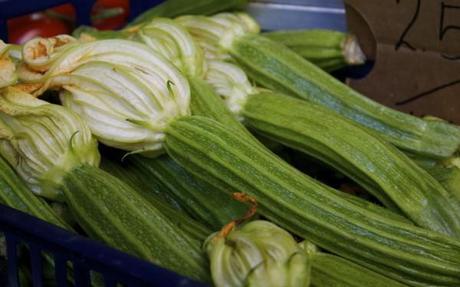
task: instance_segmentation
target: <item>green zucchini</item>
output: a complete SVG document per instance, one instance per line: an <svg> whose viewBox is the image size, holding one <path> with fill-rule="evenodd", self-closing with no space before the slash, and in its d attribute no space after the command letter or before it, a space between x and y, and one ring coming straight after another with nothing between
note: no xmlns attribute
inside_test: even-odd
<svg viewBox="0 0 460 287"><path fill-rule="evenodd" d="M73 216L72 211L71 213L70 209L65 203L55 201L57 202L49 202L49 204L55 214L70 226L74 227L78 225L78 224Z"/></svg>
<svg viewBox="0 0 460 287"><path fill-rule="evenodd" d="M52 207L45 201L41 198L33 194L24 181L19 177L5 160L0 156L0 204L2 204L21 211L47 222L72 232L74 232L73 228L54 211ZM44 277L49 279L49 275L54 269L54 259L48 254L44 254ZM21 285L28 280L27 269L21 264L19 267ZM69 281L73 283L73 277L70 272L68 277ZM69 270L71 273L71 266L69 265ZM0 245L2 245L1 240Z"/></svg>
<svg viewBox="0 0 460 287"><path fill-rule="evenodd" d="M276 42L283 44L288 47L296 47L303 46L315 48L315 52L324 49L339 50L344 44L344 43L348 37L354 37L346 33L341 32L332 30L320 29L311 29L309 30L280 30L269 32L262 33L262 35Z"/></svg>
<svg viewBox="0 0 460 287"><path fill-rule="evenodd" d="M401 211L409 218L420 226L456 237L460 237L460 204L451 201L449 195L444 188L425 171L395 148L369 133L352 122L334 114L321 107L315 106L301 100L267 92L262 92L249 96L242 113L247 126L261 134L317 158L340 171L354 180L375 196L388 207Z"/></svg>
<svg viewBox="0 0 460 287"><path fill-rule="evenodd" d="M275 42L285 45L299 55L326 71L331 71L339 69L349 65L356 65L363 64L366 59L364 54L360 48L357 39L353 35L341 32L331 30L313 29L311 30L275 31L276 32L263 33L263 35Z"/></svg>
<svg viewBox="0 0 460 287"><path fill-rule="evenodd" d="M393 110L364 97L344 84L324 73L316 67L291 51L265 38L255 35L250 35L235 41L231 49L232 54L238 62L248 73L252 78L262 85L312 102L319 105L324 106L367 128L372 132L397 146L403 150L428 157L439 158L449 157L458 149L460 142L460 129L450 124L425 120Z"/></svg>
<svg viewBox="0 0 460 287"><path fill-rule="evenodd" d="M229 129L231 129L236 133L240 133L241 137L249 136L249 140L263 147L247 130L235 117L219 98L215 92L211 91L209 85L199 84L201 82L196 80L190 82L192 91L191 106L192 114L196 116L201 116L210 118L220 123ZM392 212L387 209L355 196L350 195L346 193L337 191L336 193L344 199L364 208L366 208L375 212L403 222L410 223L408 219L394 212ZM223 184L220 189L220 192L226 192L227 187ZM174 165L173 161L164 159L169 164ZM182 169L181 173L186 173L184 169L178 166L174 168ZM217 198L223 196L216 193L212 195ZM202 183L211 188L206 182L200 180L200 184ZM236 214L241 211L232 211ZM144 161L149 161L150 159L144 159ZM243 122L246 122L243 117ZM189 191L193 191L190 188ZM396 206L395 209L399 209Z"/></svg>
<svg viewBox="0 0 460 287"><path fill-rule="evenodd" d="M0 156L0 203L24 212L50 223L65 229L72 230L72 228L67 224L61 218L57 216L53 209L42 199L33 194L23 181L14 171L4 159Z"/></svg>
<svg viewBox="0 0 460 287"><path fill-rule="evenodd" d="M156 18L143 26L136 34L134 38L138 41L146 44L149 48L167 58L187 77L191 92L191 102L190 107L193 114L202 114L212 117L217 117L222 121L226 122L227 126L244 133L249 136L250 134L234 117L221 102L210 85L203 80L206 68L202 51L185 29L170 19ZM126 158L127 169L136 170L147 180L154 179L152 185L164 185L163 193L170 197L175 201L193 217L216 231L230 221L242 216L247 208L244 204L237 202L224 192L219 192L204 182L195 178L167 156L154 159L147 159L135 155Z"/></svg>
<svg viewBox="0 0 460 287"><path fill-rule="evenodd" d="M209 280L206 263L201 250L201 241L185 236L170 220L151 204L149 204L130 187L119 179L95 167L84 165L72 170L66 174L63 184L63 191L68 204L78 220L80 224L89 235L102 241L120 250L160 265L184 275L200 280Z"/></svg>
<svg viewBox="0 0 460 287"><path fill-rule="evenodd" d="M109 153L103 155L103 160L101 163L101 168L106 171L120 178L132 187L143 197L148 201L153 198L165 203L179 213L188 214L180 202L168 192L168 186L163 184L162 182L154 179L148 170L146 170L139 166L136 166L131 159L136 157L135 155L124 157L118 154Z"/></svg>
<svg viewBox="0 0 460 287"><path fill-rule="evenodd" d="M440 182L451 195L453 197L460 202L460 158L456 157L440 163L434 166L426 169L435 179L436 179Z"/></svg>
<svg viewBox="0 0 460 287"><path fill-rule="evenodd" d="M388 287L402 287L407 285L391 279L352 262L341 257L326 253L319 253L313 256L312 269L312 286L319 287Z"/></svg>
<svg viewBox="0 0 460 287"><path fill-rule="evenodd" d="M203 241L214 231L197 221L192 219L189 215L179 211L178 209L172 206L162 198L158 196L157 192L153 192L149 186L155 180L150 175L148 178L141 175L135 175L136 171L131 168L130 167L106 158L104 158L101 164L101 168L117 178L119 178L128 185L141 196L142 196L147 203L152 205L173 223L180 230L182 230L199 241ZM164 189L157 191L159 192L166 193Z"/></svg>
<svg viewBox="0 0 460 287"><path fill-rule="evenodd" d="M234 114L243 121L247 127L255 132L313 157L346 175L362 186L388 207L397 212L402 212L414 222L421 226L450 235L460 236L460 204L451 201L448 192L428 174L395 148L369 133L356 124L326 109L298 99L251 87L244 72L235 65L218 61L209 61L207 79L230 107L234 106L235 98L240 100Z"/></svg>
<svg viewBox="0 0 460 287"><path fill-rule="evenodd" d="M275 90L303 99L332 110L341 115L361 125L370 131L409 153L431 158L445 158L449 157L458 150L460 143L460 128L444 122L421 119L386 107L365 97L326 73L311 63L284 46L265 37L255 34L259 30L256 22L245 14L235 14L224 13L209 17L187 16L177 18L177 21L187 28L195 37L209 43L219 46L219 49L230 53L240 66L244 68L250 77L263 86Z"/></svg>
<svg viewBox="0 0 460 287"><path fill-rule="evenodd" d="M67 90L65 101L66 106L78 111L101 141L113 146L148 156L157 156L161 152L165 151L189 171L211 184L247 194L256 200L261 214L302 237L311 239L314 243L351 260L397 280L419 286L458 286L460 282L460 245L458 241L438 233L415 227L362 208L339 196L336 191L323 185L304 175L279 159L253 140L208 118L188 116L190 96L188 82L172 65L139 44L121 40L105 40L71 46L70 50L53 64L53 70L46 73L42 80L70 64L68 56L85 56L85 62L80 64L79 68L69 73L64 72L66 83L62 88ZM96 232L115 219L121 220L134 217L134 227L140 213L118 214L120 202L125 204L132 196L125 197L123 192L111 191L116 188L127 189L122 183L109 179L105 174L97 175L91 170L86 171L84 178L76 168L64 180L66 186L75 188L74 195L84 204L75 204L75 208L81 208L80 212L101 213L87 205L105 205L110 203L97 197L102 193L104 199L114 198L114 209L109 209L110 217L102 222ZM109 180L107 189L99 182L105 179ZM58 86L63 77L57 78L53 82ZM142 206L142 201L135 200L135 207ZM96 200L86 200L86 196L95 196Z"/></svg>
<svg viewBox="0 0 460 287"><path fill-rule="evenodd" d="M370 270L362 266L356 264L344 258L331 254L322 252L314 245L306 241L304 241L298 244L302 248L306 250L310 257L312 262L311 277L311 285L317 287L367 287L371 286L376 287L403 287L407 285L398 282Z"/></svg>
<svg viewBox="0 0 460 287"><path fill-rule="evenodd" d="M191 89L191 109L193 115L207 117L213 119L222 124L227 128L231 129L235 132L239 133L243 137L249 136L249 140L253 140L255 144L260 144L244 127L240 122L236 120L234 115L230 111L212 90L209 85L204 84L200 81L195 79L194 81L190 81ZM343 192L336 192L342 198L362 207L387 216L397 220L409 223L410 221L404 217L372 203L355 196L350 195ZM216 203L217 205L223 198L226 203L228 198L221 196L221 192L226 192L227 186L222 185L219 192L213 192L213 198L217 199ZM237 214L242 214L238 204L234 203L231 205L226 205L226 209L229 208L233 217ZM175 175L184 178L179 175L187 172L168 158L163 160L168 162L172 169L178 169L182 171ZM194 183L194 185L204 185L208 191L217 189L198 179ZM199 195L199 190L195 190L188 188L187 190L196 194L191 196L195 198ZM147 161L158 162L157 165L163 161L156 159L152 160L148 159L143 159L143 161ZM187 182L192 178L192 175L188 175L184 181ZM228 216L224 216L222 223L228 222ZM390 202L389 205L394 207L395 211L400 209ZM152 170L161 170L157 166ZM202 200L210 200L202 196ZM243 118L243 122L248 123ZM143 158L139 157L138 160ZM190 196L183 197L187 198Z"/></svg>
<svg viewBox="0 0 460 287"><path fill-rule="evenodd" d="M153 181L160 181L168 188L162 192L168 193L176 199L190 215L210 228L214 231L218 230L223 226L232 220L239 218L245 214L247 206L231 198L231 190L224 192L217 191L213 186L189 173L167 156L163 156L153 159L144 158L139 156L133 156L127 160L128 168L135 167L143 171Z"/></svg>
<svg viewBox="0 0 460 287"><path fill-rule="evenodd" d="M194 238L176 225L174 221L165 216L135 191L118 179L98 168L100 156L94 139L87 124L78 115L61 106L50 104L15 89L7 89L0 98L1 121L0 152L22 176L29 176L28 180L40 191L41 185L53 187L53 193L58 193L66 202L80 225L90 236L103 241L111 246L199 280L208 280L208 274L205 260L201 250L201 241Z"/></svg>
<svg viewBox="0 0 460 287"><path fill-rule="evenodd" d="M445 236L400 222L362 208L345 200L325 186L305 176L249 140L240 136L213 120L200 117L193 116L177 119L166 128L165 146L168 153L188 170L209 183L218 186L226 185L230 188L248 194L257 200L260 213L272 221L292 232L311 241L321 247L396 280L414 286L458 286L460 282L460 245L458 241Z"/></svg>
<svg viewBox="0 0 460 287"><path fill-rule="evenodd" d="M311 62L322 69L327 72L332 72L343 68L348 65L347 64L343 62L343 60L339 58L333 58L331 59L319 60L315 62L311 61Z"/></svg>

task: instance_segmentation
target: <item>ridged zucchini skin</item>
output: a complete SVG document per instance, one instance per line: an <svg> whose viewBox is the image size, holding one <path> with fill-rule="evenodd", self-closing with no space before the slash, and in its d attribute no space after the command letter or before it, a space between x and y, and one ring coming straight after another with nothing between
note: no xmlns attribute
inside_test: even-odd
<svg viewBox="0 0 460 287"><path fill-rule="evenodd" d="M319 252L312 256L312 268L311 285L317 287L403 287L408 285L395 281L387 277L377 273L343 258L330 254Z"/></svg>
<svg viewBox="0 0 460 287"><path fill-rule="evenodd" d="M332 58L330 59L321 60L313 61L311 62L322 69L327 72L332 72L346 67L347 65L348 64L344 63L342 59L338 58Z"/></svg>
<svg viewBox="0 0 460 287"><path fill-rule="evenodd" d="M247 3L247 0L195 0L191 2L190 0L168 0L146 11L134 19L128 26L128 27L151 20L155 17L167 17L172 18L181 15L195 14L200 15L211 15L221 11L232 10L236 10L244 8Z"/></svg>
<svg viewBox="0 0 460 287"><path fill-rule="evenodd" d="M433 177L394 147L369 133L354 123L321 107L294 98L268 92L263 92L249 96L243 110L246 125L265 136L305 153L318 159L337 169L354 180L375 196L388 207L401 211L417 225L455 237L460 238L460 203L451 200L451 196Z"/></svg>
<svg viewBox="0 0 460 287"><path fill-rule="evenodd" d="M193 115L207 117L217 121L226 127L240 134L241 137L249 137L248 140L260 145L262 150L272 154L267 148L256 139L253 136L235 117L229 110L224 103L209 85L201 80L197 79L193 79L188 82L190 82L192 98L191 101L191 109ZM395 213L391 212L386 209L355 196L350 195L343 192L336 192L339 196L360 206L380 213L384 213L388 216L400 221L409 222L406 218ZM220 191L225 193L228 188L226 185L221 185L219 189ZM241 211L233 210L239 206L237 205L233 207L232 206L233 214L239 213ZM223 197L214 191L213 197L219 198ZM393 204L394 210L399 211L399 208ZM182 170L179 174L187 173L182 167ZM392 207L392 202L389 201L388 205ZM189 189L189 191L194 192L195 190ZM231 206L227 206L226 208L231 208Z"/></svg>
<svg viewBox="0 0 460 287"><path fill-rule="evenodd" d="M102 169L114 176L120 179L127 184L141 196L145 199L146 202L152 205L173 223L174 223L177 228L184 231L192 237L200 241L203 241L214 231L197 221L193 219L187 214L169 205L169 204L148 188L142 188L152 182L153 180L151 176L142 178L142 176L134 175L136 171L130 168L112 160L104 158L101 165ZM161 190L160 192L165 192L165 190Z"/></svg>
<svg viewBox="0 0 460 287"><path fill-rule="evenodd" d="M276 157L267 153L256 144L227 129L216 121L201 117L182 117L170 124L166 130L165 147L170 156L191 172L214 185L226 184L234 190L248 194L257 200L259 212L272 221L303 238L307 238L321 247L396 280L414 286L460 286L460 243L452 238L403 223L369 211L347 201L325 186L302 174Z"/></svg>
<svg viewBox="0 0 460 287"><path fill-rule="evenodd" d="M341 32L329 30L312 29L312 30L274 31L262 34L273 41L284 45L302 57L313 63L317 66L326 71L333 71L344 67L348 65L345 56L344 46L345 46L347 39L350 35ZM364 59L364 56L361 60L361 64Z"/></svg>
<svg viewBox="0 0 460 287"><path fill-rule="evenodd" d="M135 156L128 160L130 164L135 166L139 169L143 169L146 174L153 180L162 182L167 188L164 192L170 193L184 208L190 215L200 222L204 224L214 231L220 230L223 226L231 221L243 216L248 208L246 205L235 200L231 196L232 190L219 191L213 186L191 174L173 160L167 155L152 159Z"/></svg>
<svg viewBox="0 0 460 287"><path fill-rule="evenodd" d="M276 31L263 33L262 35L278 43L284 44L285 46L292 47L296 47L303 46L321 49L331 49L338 50L346 39L348 34L341 32L332 30L314 29L309 29L307 30L278 30Z"/></svg>
<svg viewBox="0 0 460 287"><path fill-rule="evenodd" d="M243 136L248 136L253 138L252 134L236 119L234 114L230 112L230 111L210 84L203 80L196 78L190 78L189 81L191 92L191 109L192 115L198 116L202 116L214 119L227 127L243 134Z"/></svg>
<svg viewBox="0 0 460 287"><path fill-rule="evenodd" d="M209 275L207 269L207 264L200 247L201 243L175 227L168 218L147 202L125 183L100 169L85 165L74 169L67 174L64 179L63 188L67 203L75 215L79 223L90 236L118 249L195 279L209 281Z"/></svg>
<svg viewBox="0 0 460 287"><path fill-rule="evenodd" d="M356 122L405 151L431 158L447 158L457 151L460 144L460 128L440 121L425 120L388 108L360 94L334 78L283 45L274 42L260 35L247 35L234 40L229 50L232 55L251 77L263 86L303 99L328 108L351 120Z"/></svg>
<svg viewBox="0 0 460 287"><path fill-rule="evenodd" d="M24 182L14 171L4 159L0 157L0 203L29 214L50 223L65 229L71 230L73 229L60 218L56 214L50 206L42 199L31 192Z"/></svg>
<svg viewBox="0 0 460 287"><path fill-rule="evenodd" d="M460 202L460 168L456 166L450 166L448 167L440 164L427 169L430 174L444 186L446 190L450 193L453 198L459 202Z"/></svg>

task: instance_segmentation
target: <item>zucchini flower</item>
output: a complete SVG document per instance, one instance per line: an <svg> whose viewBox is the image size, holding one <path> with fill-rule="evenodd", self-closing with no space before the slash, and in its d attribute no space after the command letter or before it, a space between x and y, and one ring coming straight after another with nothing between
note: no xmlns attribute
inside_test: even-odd
<svg viewBox="0 0 460 287"><path fill-rule="evenodd" d="M210 60L208 63L208 70L206 76L206 80L223 99L231 112L236 115L239 120L243 120L241 113L249 95L257 93L259 90L251 85L245 72L241 68L234 64L222 61Z"/></svg>
<svg viewBox="0 0 460 287"><path fill-rule="evenodd" d="M89 42L70 46L63 53L59 53L52 64L41 76L39 80L44 84L42 88L34 94L40 94L49 87L61 90L60 96L63 105L78 113L88 124L92 132L102 143L134 153L141 153L145 155L156 155L162 151L162 144L164 136L164 130L168 123L180 116L189 115L190 90L187 81L177 69L160 55L157 54L145 45L127 40L114 39Z"/></svg>
<svg viewBox="0 0 460 287"><path fill-rule="evenodd" d="M191 77L203 77L205 73L205 64L203 52L199 46L195 42L190 34L180 25L171 19L163 18L156 18L142 27L136 34L134 40L142 42L156 52L160 54L170 61L181 71L185 74Z"/></svg>
<svg viewBox="0 0 460 287"><path fill-rule="evenodd" d="M12 46L4 43L4 42L0 40L0 88L6 87L10 85L15 84L17 81L16 65L10 56L10 51Z"/></svg>
<svg viewBox="0 0 460 287"><path fill-rule="evenodd" d="M307 253L302 249L288 232L269 222L260 220L250 222L241 227L231 230L228 235L217 233L210 236L205 243L205 248L210 260L212 277L215 285L233 287L244 286L305 287L309 286L311 264Z"/></svg>
<svg viewBox="0 0 460 287"><path fill-rule="evenodd" d="M5 88L0 97L0 153L13 167L35 193L54 200L59 197L59 186L67 172L83 164L98 166L100 157L97 147L97 143L85 122L76 114L63 107L45 102L14 88Z"/></svg>
<svg viewBox="0 0 460 287"><path fill-rule="evenodd" d="M180 25L184 26L200 45L204 51L207 59L224 60L230 59L227 50L231 48L231 43L237 38L249 34L260 33L260 27L257 22L248 15L244 13L220 13L211 17L201 16L184 16L176 18L176 20Z"/></svg>
<svg viewBox="0 0 460 287"><path fill-rule="evenodd" d="M44 74L50 69L59 57L74 45L78 44L76 39L67 35L58 35L58 36L47 38L36 38L29 41L22 46L22 63L19 65L18 70L19 78L21 82L29 85L36 84L33 91L39 90L43 84Z"/></svg>

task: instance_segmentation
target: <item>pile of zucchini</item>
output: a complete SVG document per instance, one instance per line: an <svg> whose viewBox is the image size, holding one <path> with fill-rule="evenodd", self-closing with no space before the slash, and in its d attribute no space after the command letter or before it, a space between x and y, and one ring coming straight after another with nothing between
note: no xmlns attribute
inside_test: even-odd
<svg viewBox="0 0 460 287"><path fill-rule="evenodd" d="M258 23L248 15L237 11L244 8L245 1L199 0L195 1L169 0L148 11L120 31L98 31L89 27L80 27L75 34L33 39L22 46L0 43L0 202L28 213L73 232L77 230L96 240L191 278L219 286L460 286L460 176L458 158L460 127L438 119L414 117L383 106L360 94L333 77L328 72L364 62L365 58L354 36L327 30L261 32ZM316 166L350 183L359 191L358 195L342 191L340 186L316 179L311 172ZM309 168L301 168L291 157L305 159Z"/></svg>

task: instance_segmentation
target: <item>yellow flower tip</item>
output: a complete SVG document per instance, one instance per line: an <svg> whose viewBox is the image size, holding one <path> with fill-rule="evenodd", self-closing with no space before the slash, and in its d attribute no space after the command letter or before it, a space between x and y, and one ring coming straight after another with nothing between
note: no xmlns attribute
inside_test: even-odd
<svg viewBox="0 0 460 287"><path fill-rule="evenodd" d="M92 42L97 40L97 38L87 33L81 33L78 40L83 43Z"/></svg>
<svg viewBox="0 0 460 287"><path fill-rule="evenodd" d="M43 86L43 83L19 83L11 87L16 89L19 91L30 94L36 97L38 96L34 93L40 90Z"/></svg>
<svg viewBox="0 0 460 287"><path fill-rule="evenodd" d="M143 25L141 24L137 24L139 25L136 25L129 27L125 29L122 30L129 33L136 33L141 29Z"/></svg>
<svg viewBox="0 0 460 287"><path fill-rule="evenodd" d="M74 37L67 35L58 35L53 37L47 38L36 38L29 41L23 46L23 60L27 65L31 69L35 71L43 72L48 69L48 65L44 65L60 48L70 43L73 43L77 41Z"/></svg>

